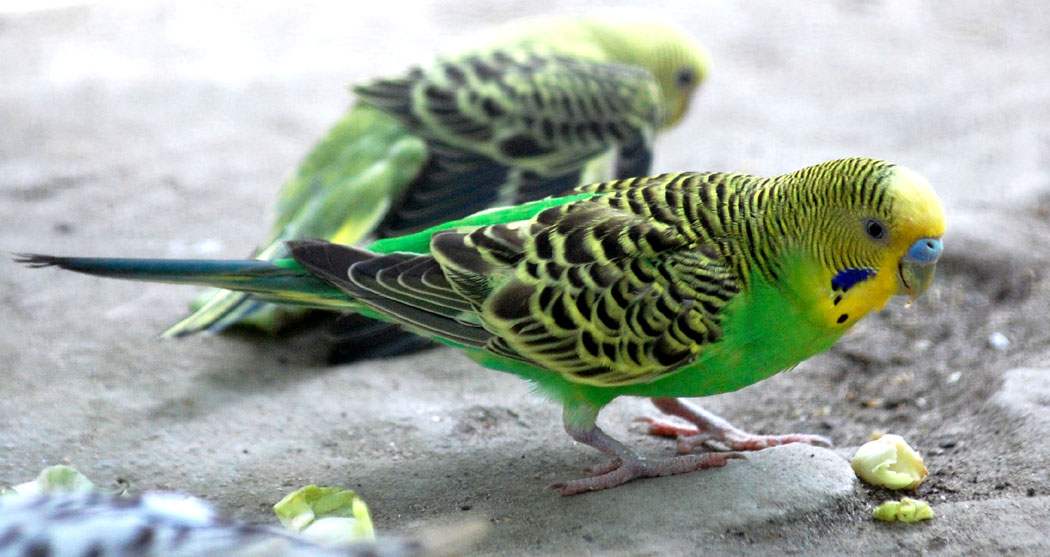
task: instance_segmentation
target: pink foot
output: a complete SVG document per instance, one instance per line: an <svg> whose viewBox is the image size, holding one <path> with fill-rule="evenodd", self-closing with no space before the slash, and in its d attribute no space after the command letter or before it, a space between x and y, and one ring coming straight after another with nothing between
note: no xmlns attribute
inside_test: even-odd
<svg viewBox="0 0 1050 557"><path fill-rule="evenodd" d="M669 421L656 418L646 417L641 417L636 419L637 422L649 423L648 432L650 435L668 437L688 437L697 435L699 431L695 426L687 425L680 425Z"/></svg>
<svg viewBox="0 0 1050 557"><path fill-rule="evenodd" d="M627 460L615 459L608 464L596 467L592 471L593 475L590 477L551 484L548 489L557 490L564 496L605 489L621 485L637 478L655 477L682 474L706 468L723 467L730 459L745 459L744 455L730 452L683 455L669 458L651 460L636 458Z"/></svg>
<svg viewBox="0 0 1050 557"><path fill-rule="evenodd" d="M825 447L833 446L830 440L823 436L806 434L762 435L753 434L737 428L718 416L699 407L678 399L659 399L654 398L653 402L662 412L679 417L696 425L684 426L653 418L642 418L638 421L649 422L649 433L655 435L677 437L677 452L688 453L701 446L716 450L743 451L754 451L790 443L801 443Z"/></svg>

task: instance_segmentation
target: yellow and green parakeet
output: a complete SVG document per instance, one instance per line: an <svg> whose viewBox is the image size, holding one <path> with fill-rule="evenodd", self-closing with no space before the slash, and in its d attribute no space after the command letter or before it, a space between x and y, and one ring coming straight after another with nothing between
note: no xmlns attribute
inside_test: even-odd
<svg viewBox="0 0 1050 557"><path fill-rule="evenodd" d="M706 50L679 29L664 23L591 18L520 23L503 31L496 42L442 58L393 77L372 80L353 87L358 100L313 149L279 194L274 227L266 243L251 256L266 261L288 256L283 242L297 238L322 238L344 244L411 233L491 207L512 205L562 193L582 183L643 175L649 171L655 133L680 121L709 66ZM180 336L205 331L216 332L244 320L269 331L277 325L273 309L240 293L213 292L194 313L164 332L162 336ZM357 334L365 335L364 319L356 321ZM354 320L344 325L354 337Z"/></svg>
<svg viewBox="0 0 1050 557"><path fill-rule="evenodd" d="M760 436L746 433L678 397L698 397L735 390L764 379L830 347L851 326L898 294L917 296L929 287L942 247L945 220L939 200L926 180L910 169L876 160L857 158L829 162L771 178L729 173L677 173L581 186L569 195L483 212L410 235L379 240L362 249L313 239L288 242L289 259L274 261L137 260L24 256L25 263L118 278L201 284L240 290L259 300L357 312L404 326L419 334L460 349L484 366L522 376L563 406L564 427L571 437L613 457L590 477L555 484L565 495L606 488L638 478L674 474L725 464L737 452L703 452L653 460L643 459L595 425L600 409L619 395L650 396L658 409L696 424L681 443L745 452L787 442L830 444L825 438L807 435ZM656 422L652 433L668 433L669 426Z"/></svg>

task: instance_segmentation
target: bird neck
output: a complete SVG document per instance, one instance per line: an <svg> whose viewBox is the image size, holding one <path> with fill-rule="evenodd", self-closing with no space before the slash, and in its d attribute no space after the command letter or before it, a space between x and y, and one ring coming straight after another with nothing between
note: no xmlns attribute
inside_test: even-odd
<svg viewBox="0 0 1050 557"><path fill-rule="evenodd" d="M723 259L735 272L745 285L751 282L752 274L758 272L766 281L775 282L778 277L780 261L785 250L800 244L805 233L804 218L797 213L797 186L785 177L761 178L738 174L697 175L696 204L684 210L690 221L693 236L717 250Z"/></svg>

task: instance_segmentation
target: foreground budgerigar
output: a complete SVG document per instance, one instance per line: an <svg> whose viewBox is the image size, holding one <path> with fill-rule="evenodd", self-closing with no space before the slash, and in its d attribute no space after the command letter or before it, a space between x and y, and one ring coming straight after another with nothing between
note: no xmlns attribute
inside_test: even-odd
<svg viewBox="0 0 1050 557"><path fill-rule="evenodd" d="M296 238L322 238L345 244L414 232L491 207L511 205L563 193L578 185L610 178L645 175L649 171L654 135L680 121L708 68L708 55L697 42L673 26L662 23L590 18L519 23L502 31L497 42L435 60L394 77L372 80L353 87L358 101L311 151L280 193L272 235L251 257L269 261L288 256L283 242ZM272 307L229 291L214 293L192 314L164 332L162 336L179 336L205 331L216 332L245 319L266 330L276 326Z"/></svg>
<svg viewBox="0 0 1050 557"><path fill-rule="evenodd" d="M660 410L696 424L694 432L655 421L653 433L681 432L680 449L703 445L731 451L753 450L787 442L829 443L821 437L806 435L759 436L746 433L676 397L704 396L743 388L829 348L852 325L899 293L917 297L931 284L945 226L941 204L929 184L916 172L884 162L862 158L833 161L769 179L729 173L680 173L581 186L571 195L485 212L412 235L376 241L365 249L312 240L289 242L290 259L277 261L142 260L23 256L26 263L130 279L202 284L241 290L263 300L345 310L403 324L415 332L462 349L482 365L523 376L564 406L564 427L572 437L614 458L591 477L556 484L564 495L606 488L637 478L675 474L724 464L738 452L706 452L656 460L643 459L595 425L599 409L619 395L648 396Z"/></svg>

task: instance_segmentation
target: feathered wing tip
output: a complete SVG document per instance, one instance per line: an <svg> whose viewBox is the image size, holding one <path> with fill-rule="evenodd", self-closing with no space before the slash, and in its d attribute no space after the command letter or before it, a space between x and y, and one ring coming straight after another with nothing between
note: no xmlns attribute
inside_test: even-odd
<svg viewBox="0 0 1050 557"><path fill-rule="evenodd" d="M420 336L404 329L401 325L376 320L354 313L345 313L326 324L325 338L330 344L328 360L332 364L344 364L367 359L396 357L417 352L436 345L434 340Z"/></svg>
<svg viewBox="0 0 1050 557"><path fill-rule="evenodd" d="M219 290L203 293L193 305L193 311L161 333L159 338L179 338L196 334L214 335L241 323L262 331L273 332L275 325L273 306L251 298L248 294L241 292ZM274 261L288 256L282 242L275 241L253 253L251 258L265 261ZM271 312L263 312L267 308L271 308Z"/></svg>
<svg viewBox="0 0 1050 557"><path fill-rule="evenodd" d="M430 256L404 253L378 254L357 247L335 244L321 240L296 240L286 244L293 258L312 274L345 292L356 301L393 321L401 323L416 333L461 346L482 347L492 335L477 324L469 324L462 321L463 315L472 311L469 302L454 292L438 269L437 263Z"/></svg>
<svg viewBox="0 0 1050 557"><path fill-rule="evenodd" d="M218 291L208 298L206 302L192 313L158 335L162 338L179 338L196 334L216 334L238 323L266 305L251 298L245 293L226 291Z"/></svg>
<svg viewBox="0 0 1050 557"><path fill-rule="evenodd" d="M286 246L289 252L295 260L316 275L345 281L346 277L346 271L354 264L371 259L375 256L370 252L350 246L345 246L319 239L301 239L286 242Z"/></svg>

